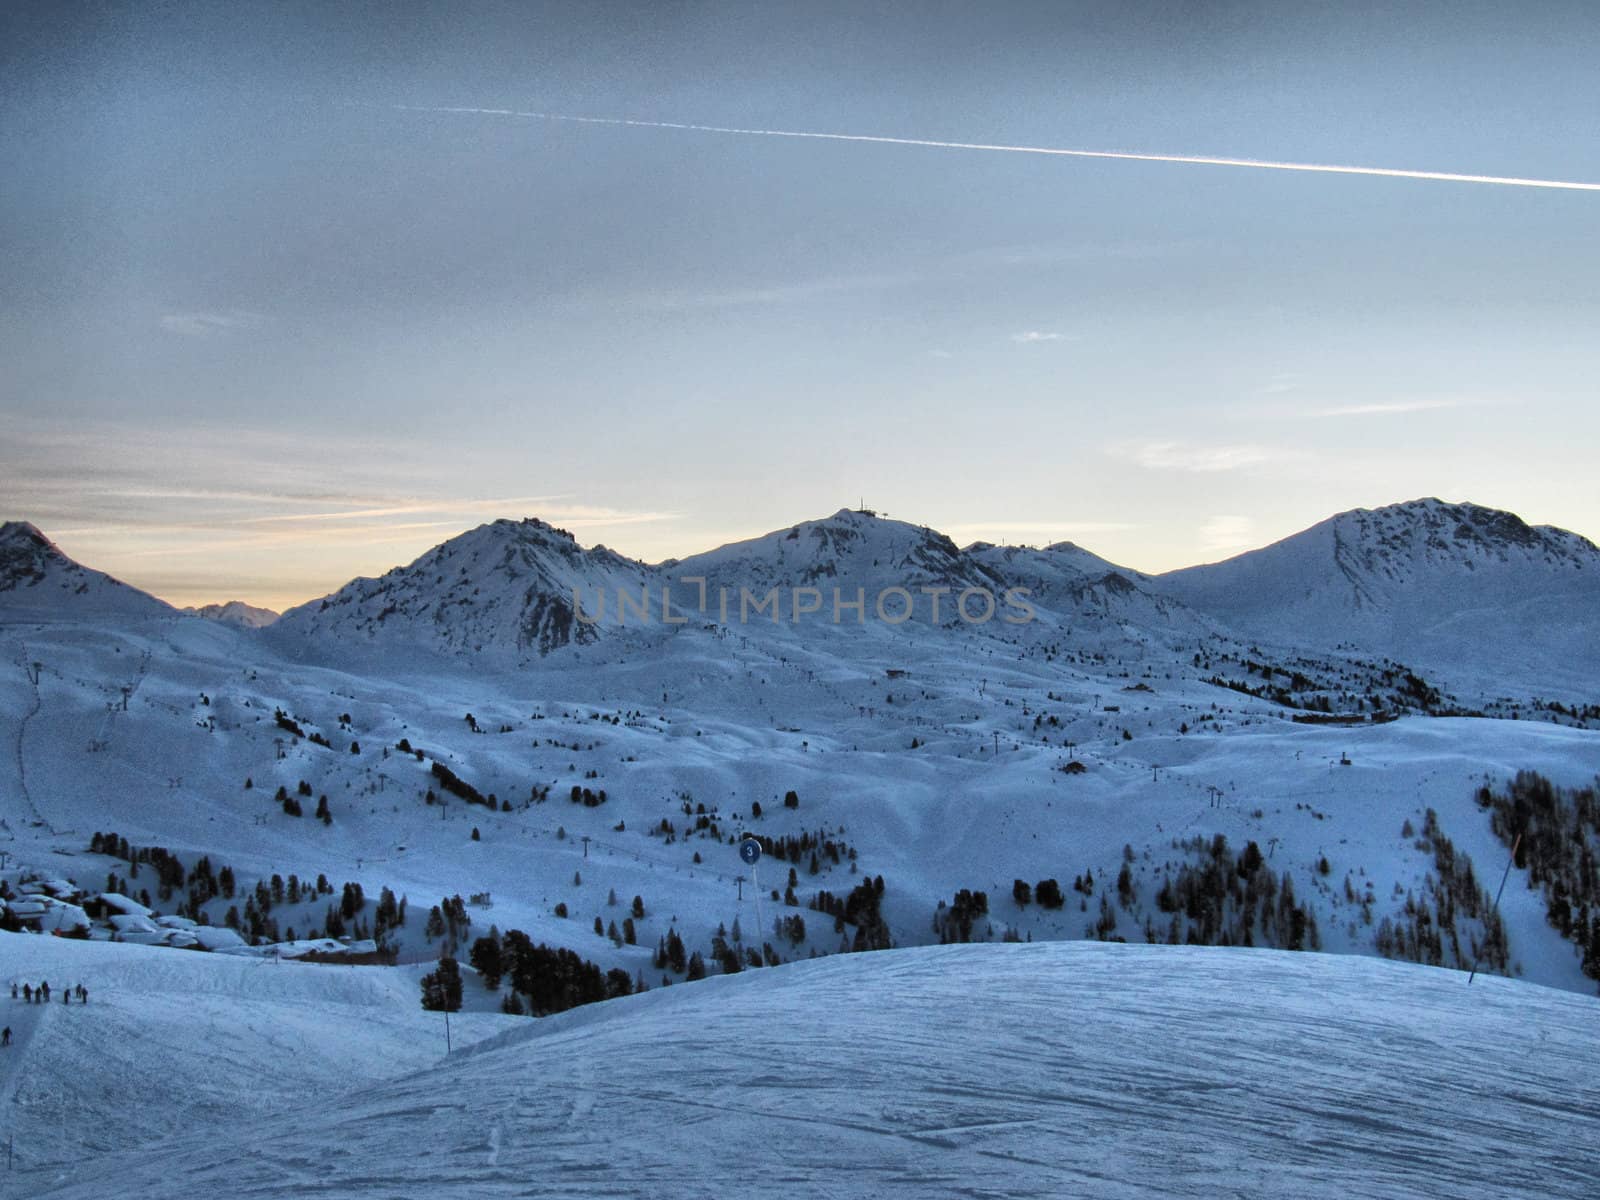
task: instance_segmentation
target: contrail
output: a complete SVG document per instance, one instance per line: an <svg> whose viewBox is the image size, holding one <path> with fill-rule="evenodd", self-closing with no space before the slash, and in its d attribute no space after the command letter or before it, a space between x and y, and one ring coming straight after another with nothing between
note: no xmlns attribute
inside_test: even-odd
<svg viewBox="0 0 1600 1200"><path fill-rule="evenodd" d="M1082 158L1238 167L1272 170L1383 177L1459 183L1484 184L1559 190L1600 191L1600 182L1583 182L1360 166L1322 164L1197 155L1176 155L934 140L858 134L730 127L700 124L603 117L587 117L529 111L472 107L393 106L396 111L490 116L597 125L689 131L722 134L820 140Z"/></svg>

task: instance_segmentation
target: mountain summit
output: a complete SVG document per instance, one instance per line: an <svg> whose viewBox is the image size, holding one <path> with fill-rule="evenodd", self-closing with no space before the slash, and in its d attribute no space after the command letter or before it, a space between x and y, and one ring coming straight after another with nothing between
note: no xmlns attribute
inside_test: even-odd
<svg viewBox="0 0 1600 1200"><path fill-rule="evenodd" d="M290 609L273 625L276 632L361 643L396 637L456 652L499 651L545 653L559 646L594 639L594 628L577 620L572 598L629 586L635 593L650 577L651 569L602 547L583 549L571 534L534 517L517 521L502 519L471 529L377 579L358 578L324 599Z"/></svg>

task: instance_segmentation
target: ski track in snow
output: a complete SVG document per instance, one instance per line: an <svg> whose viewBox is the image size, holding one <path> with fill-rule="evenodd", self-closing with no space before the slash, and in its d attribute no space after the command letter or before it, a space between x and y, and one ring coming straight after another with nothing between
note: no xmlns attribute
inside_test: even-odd
<svg viewBox="0 0 1600 1200"><path fill-rule="evenodd" d="M29 724L42 708L42 698L38 680L34 679L26 642L19 642L18 664L29 681L31 692L28 708L16 725L13 752L18 797L27 811L27 820L49 828L33 799L28 786L25 747L26 732Z"/></svg>

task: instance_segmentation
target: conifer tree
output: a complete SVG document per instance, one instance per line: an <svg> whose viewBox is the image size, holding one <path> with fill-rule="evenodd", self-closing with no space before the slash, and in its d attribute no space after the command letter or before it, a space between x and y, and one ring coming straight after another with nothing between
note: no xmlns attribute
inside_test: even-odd
<svg viewBox="0 0 1600 1200"><path fill-rule="evenodd" d="M447 956L440 959L436 970L424 976L421 982L421 1004L425 1010L454 1012L460 1010L462 999L462 983L458 964L454 958Z"/></svg>

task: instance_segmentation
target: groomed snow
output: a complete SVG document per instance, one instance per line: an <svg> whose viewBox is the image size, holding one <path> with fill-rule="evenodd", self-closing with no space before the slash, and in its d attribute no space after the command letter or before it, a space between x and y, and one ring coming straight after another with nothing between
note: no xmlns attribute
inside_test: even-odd
<svg viewBox="0 0 1600 1200"><path fill-rule="evenodd" d="M510 1018L509 1033L430 1069L338 1097L308 1087L287 1111L213 1128L75 1167L20 1173L17 1194L64 1199L188 1195L278 1197L610 1197L797 1196L1594 1197L1600 1190L1600 1049L1593 1037L1600 1001L1525 984L1369 960L1259 951L1066 944L937 947L833 958L661 990L535 1022ZM208 1070L243 1091L264 1088L209 1046L211 1039L260 1045L274 1026L266 999L249 1020L211 1014L217 1029L192 1050L163 1054L164 1072ZM325 1048L329 1075L345 1063L366 1064L373 1042ZM300 1030L281 1036L272 1056L299 1070L307 1053ZM177 997L148 1002L170 1019ZM296 968L261 967L258 975L288 977ZM340 969L299 968L333 981Z"/></svg>
<svg viewBox="0 0 1600 1200"><path fill-rule="evenodd" d="M11 1134L17 1170L44 1165L68 1171L96 1155L176 1135L217 1150L233 1143L233 1127L250 1117L323 1107L338 1093L428 1065L445 1052L442 1018L420 1010L416 970L342 966L316 967L153 946L0 933L0 1024L13 1028L13 1044L0 1053L0 1140ZM456 1047L506 1027L514 1018L465 1013L451 1018ZM31 1004L11 999L11 985L50 983L50 1003ZM61 993L81 983L88 989L89 1004L63 1003ZM121 1197L155 1195L155 1191L117 1190ZM27 1195L5 1183L0 1196Z"/></svg>

